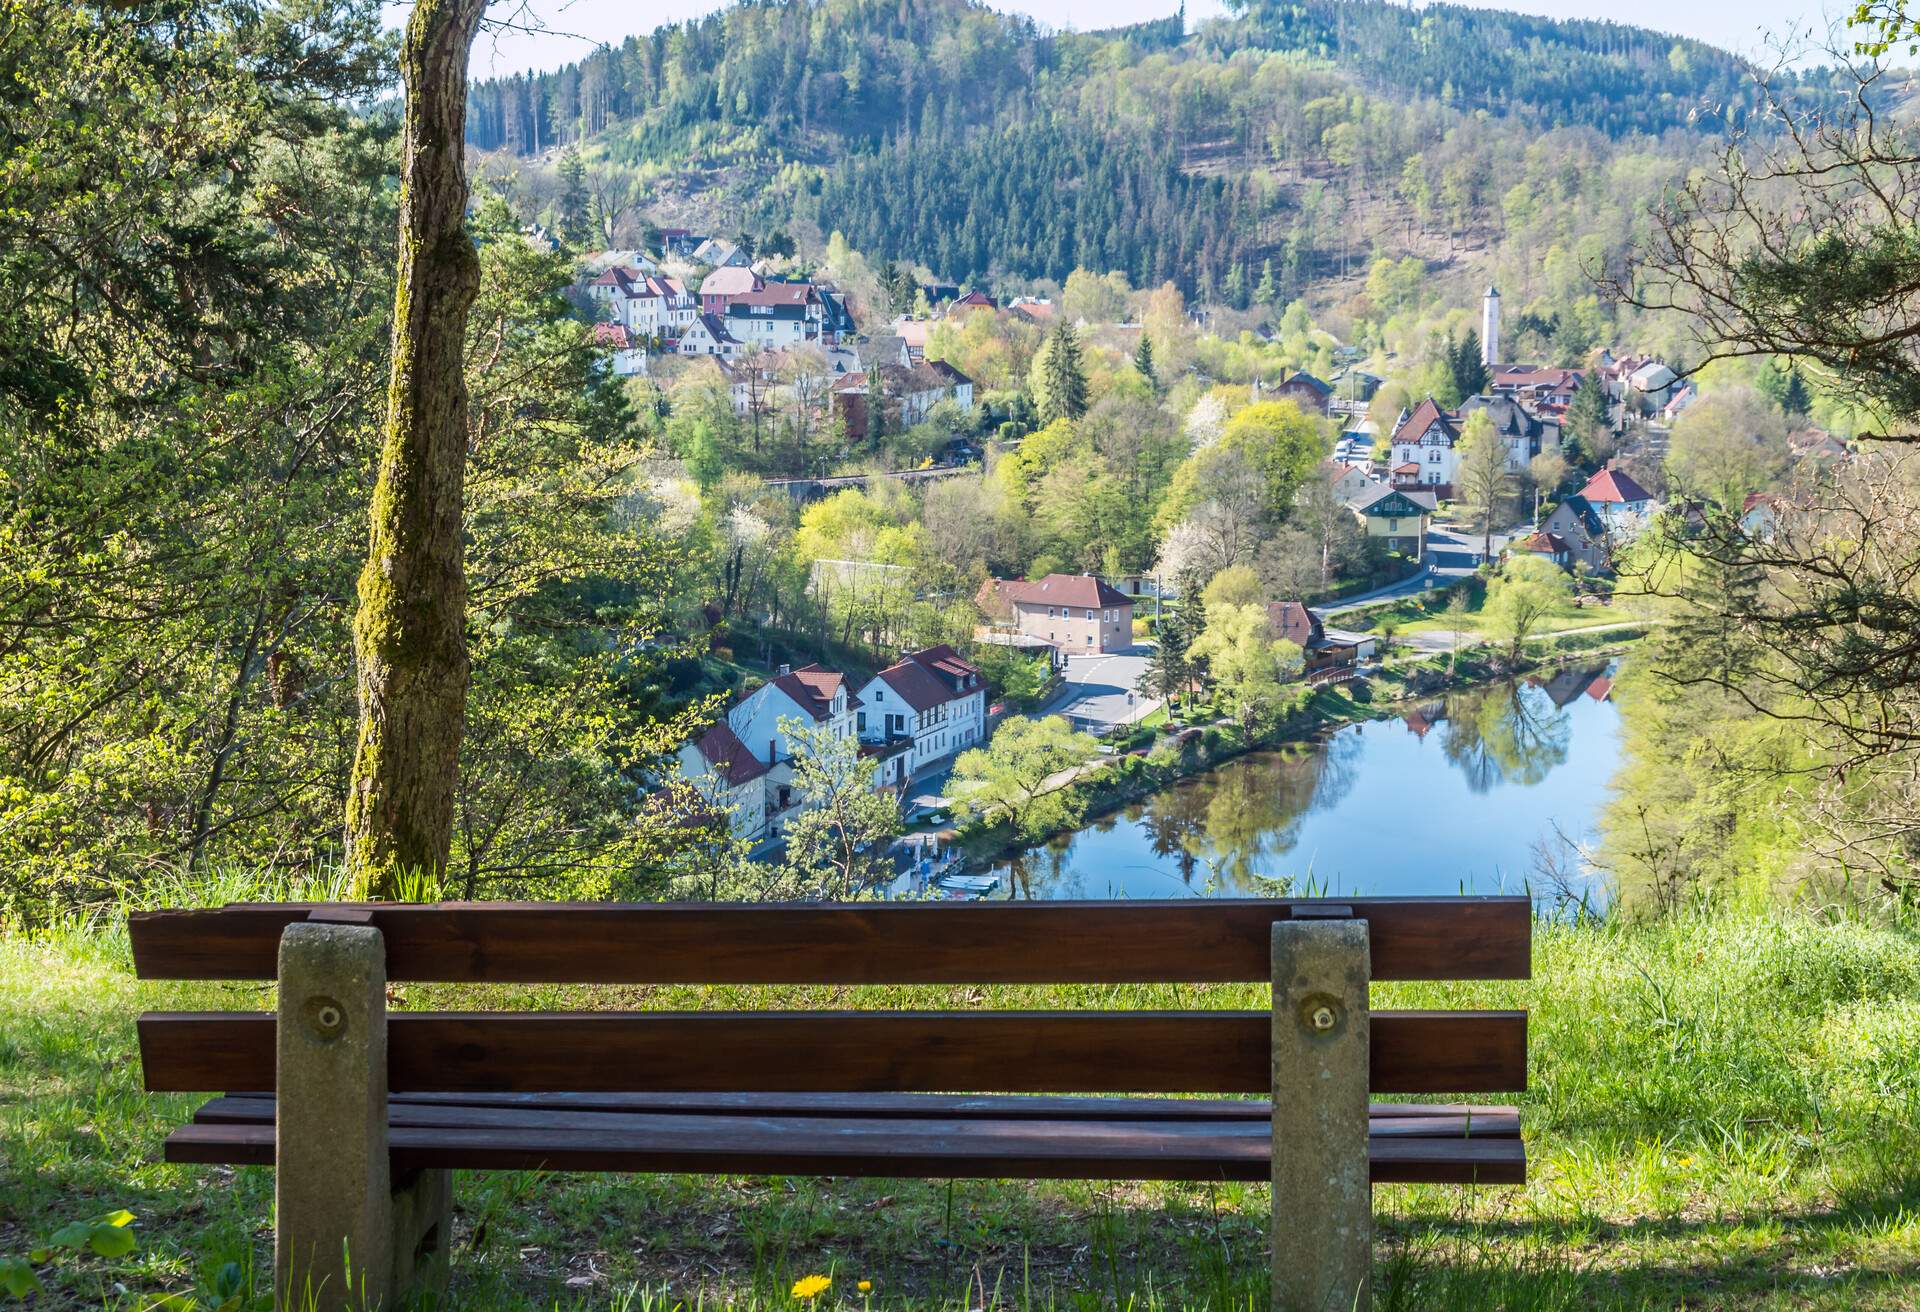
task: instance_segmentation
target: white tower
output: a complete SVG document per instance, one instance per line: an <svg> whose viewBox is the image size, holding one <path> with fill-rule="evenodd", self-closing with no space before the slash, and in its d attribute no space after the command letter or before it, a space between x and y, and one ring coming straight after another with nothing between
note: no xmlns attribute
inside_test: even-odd
<svg viewBox="0 0 1920 1312"><path fill-rule="evenodd" d="M1489 285L1483 299L1483 319L1481 331L1482 363L1490 369L1499 361L1500 295L1496 287Z"/></svg>

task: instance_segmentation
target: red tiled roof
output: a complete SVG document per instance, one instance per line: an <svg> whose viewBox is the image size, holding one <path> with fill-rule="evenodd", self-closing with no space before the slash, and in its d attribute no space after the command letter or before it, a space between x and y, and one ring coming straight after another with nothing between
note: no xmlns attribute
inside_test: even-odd
<svg viewBox="0 0 1920 1312"><path fill-rule="evenodd" d="M815 663L778 676L771 681L811 715L817 721L824 721L831 712L831 704L835 693L846 686L846 676L839 672L826 670ZM847 688L847 706L852 707L862 703Z"/></svg>
<svg viewBox="0 0 1920 1312"><path fill-rule="evenodd" d="M1544 387L1552 391L1577 389L1584 380L1584 371L1577 369L1516 365L1500 365L1493 368L1490 385L1496 387L1527 388Z"/></svg>
<svg viewBox="0 0 1920 1312"><path fill-rule="evenodd" d="M1431 397L1427 397L1418 404L1405 421L1396 429L1392 440L1397 443L1402 441L1401 433L1410 435L1404 440L1413 441L1424 435L1428 428L1437 421L1450 436L1458 437L1457 422Z"/></svg>
<svg viewBox="0 0 1920 1312"><path fill-rule="evenodd" d="M703 297L716 295L737 296L756 291L761 285L761 279L750 269L737 266L730 266L714 270L700 283L699 292Z"/></svg>
<svg viewBox="0 0 1920 1312"><path fill-rule="evenodd" d="M731 304L753 306L782 306L805 305L813 293L813 286L808 283L767 282L751 290L731 297Z"/></svg>
<svg viewBox="0 0 1920 1312"><path fill-rule="evenodd" d="M1550 532L1540 531L1521 541L1512 544L1512 549L1525 553L1560 555L1567 553L1570 549L1565 540L1558 535Z"/></svg>
<svg viewBox="0 0 1920 1312"><path fill-rule="evenodd" d="M1579 494L1594 503L1621 503L1652 500L1651 495L1625 472L1617 469L1607 468L1599 471L1590 478Z"/></svg>
<svg viewBox="0 0 1920 1312"><path fill-rule="evenodd" d="M989 580L983 587L982 598L992 589L1007 601L1031 604L1052 604L1091 609L1112 606L1133 606L1133 599L1094 576L1054 573L1038 581L1008 580Z"/></svg>
<svg viewBox="0 0 1920 1312"><path fill-rule="evenodd" d="M979 669L964 658L950 644L938 644L909 654L906 658L929 668L962 690L969 690L977 685Z"/></svg>
<svg viewBox="0 0 1920 1312"><path fill-rule="evenodd" d="M1276 636L1305 649L1309 647L1322 630L1319 621L1303 603L1297 601L1271 602L1266 609L1269 624Z"/></svg>
<svg viewBox="0 0 1920 1312"><path fill-rule="evenodd" d="M1604 674L1593 680L1586 690L1586 694L1597 702L1607 700L1612 687L1612 680Z"/></svg>
<svg viewBox="0 0 1920 1312"><path fill-rule="evenodd" d="M923 712L952 700L957 695L932 673L918 663L909 659L897 663L879 672L878 678L884 682L909 706L917 712Z"/></svg>
<svg viewBox="0 0 1920 1312"><path fill-rule="evenodd" d="M696 743L702 757L729 786L739 786L767 773L769 766L755 758L724 720L715 723Z"/></svg>
<svg viewBox="0 0 1920 1312"><path fill-rule="evenodd" d="M594 324L594 338L597 343L611 346L616 349L626 349L629 344L627 330L623 324L603 322Z"/></svg>

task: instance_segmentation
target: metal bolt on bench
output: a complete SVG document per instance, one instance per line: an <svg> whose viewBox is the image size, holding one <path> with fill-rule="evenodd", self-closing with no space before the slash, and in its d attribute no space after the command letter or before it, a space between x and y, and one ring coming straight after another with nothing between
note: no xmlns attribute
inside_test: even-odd
<svg viewBox="0 0 1920 1312"><path fill-rule="evenodd" d="M389 1307L448 1278L452 1169L788 1174L946 1178L1271 1180L1273 1306L1280 1312L1365 1308L1371 1267L1371 1184L1387 1182L1520 1183L1526 1162L1513 1108L1369 1101L1371 1093L1474 1093L1525 1087L1525 1013L1371 1011L1371 980L1526 978L1532 913L1524 897L988 904L715 905L621 904L251 905L134 914L135 967L142 978L279 979L278 1013L149 1013L140 1020L143 1071L150 1091L226 1090L167 1140L167 1160L276 1167L276 1305L324 1311ZM567 983L850 984L1272 982L1272 1006L1262 1011L399 1013L385 1011L387 981ZM1267 1096L1252 1098L1139 1097L1194 1093Z"/></svg>

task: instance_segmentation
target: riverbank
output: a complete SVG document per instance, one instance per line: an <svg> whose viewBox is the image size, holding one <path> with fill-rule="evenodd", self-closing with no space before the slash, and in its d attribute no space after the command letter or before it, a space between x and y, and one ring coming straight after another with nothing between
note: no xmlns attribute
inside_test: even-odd
<svg viewBox="0 0 1920 1312"><path fill-rule="evenodd" d="M1364 681L1319 689L1299 688L1269 723L1252 732L1227 719L1191 726L1165 725L1149 746L1134 735L1121 739L1122 753L1092 766L1063 787L1079 790L1082 803L1080 824L1035 838L1020 839L1004 820L963 826L954 837L966 872L977 873L1160 792L1251 753L1312 743L1347 725L1402 716L1435 697L1488 685L1513 673L1530 674L1574 663L1603 661L1625 654L1648 630L1644 623L1626 622L1556 633L1530 642L1519 671L1506 671L1490 646L1480 646L1402 659Z"/></svg>
<svg viewBox="0 0 1920 1312"><path fill-rule="evenodd" d="M1377 985L1376 1005L1529 1009L1530 1086L1518 1095L1531 1155L1526 1186L1477 1189L1387 1186L1376 1189L1376 1307L1434 1312L1648 1312L1679 1307L1724 1312L1893 1312L1914 1307L1920 1250L1920 926L1796 910L1699 907L1661 919L1537 923L1531 981ZM796 1312L791 1282L811 1272L833 1277L815 1311L1041 1312L1084 1307L1224 1311L1264 1305L1268 1191L1253 1185L594 1176L463 1173L456 1179L452 1306L472 1312L689 1312L697 1307ZM21 1307L130 1312L155 1306L265 1312L271 1263L272 1172L164 1164L158 1149L196 1099L142 1093L133 1022L140 1009L259 1009L272 1001L252 985L135 981L119 914L29 937L0 933L0 1259L24 1258L63 1225L124 1207L134 1214L132 1253L54 1258L29 1268L45 1289ZM1063 1008L1095 1004L1087 990L1066 988L469 989L409 984L406 1007L693 1008ZM1262 986L1120 986L1097 990L1102 1008L1266 1007ZM199 895L214 902L246 892L231 885Z"/></svg>

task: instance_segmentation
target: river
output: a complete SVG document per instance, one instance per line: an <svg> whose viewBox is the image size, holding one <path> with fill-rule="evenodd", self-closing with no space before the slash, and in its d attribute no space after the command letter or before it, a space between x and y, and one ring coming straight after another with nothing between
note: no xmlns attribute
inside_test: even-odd
<svg viewBox="0 0 1920 1312"><path fill-rule="evenodd" d="M1531 891L1546 899L1565 887L1599 901L1573 845L1592 840L1619 757L1618 713L1610 698L1610 667L1561 670L1550 681L1495 685L1439 697L1400 718L1347 726L1314 743L1241 757L991 868L1001 882L993 896L1023 898L1150 898L1279 894L1426 895Z"/></svg>

